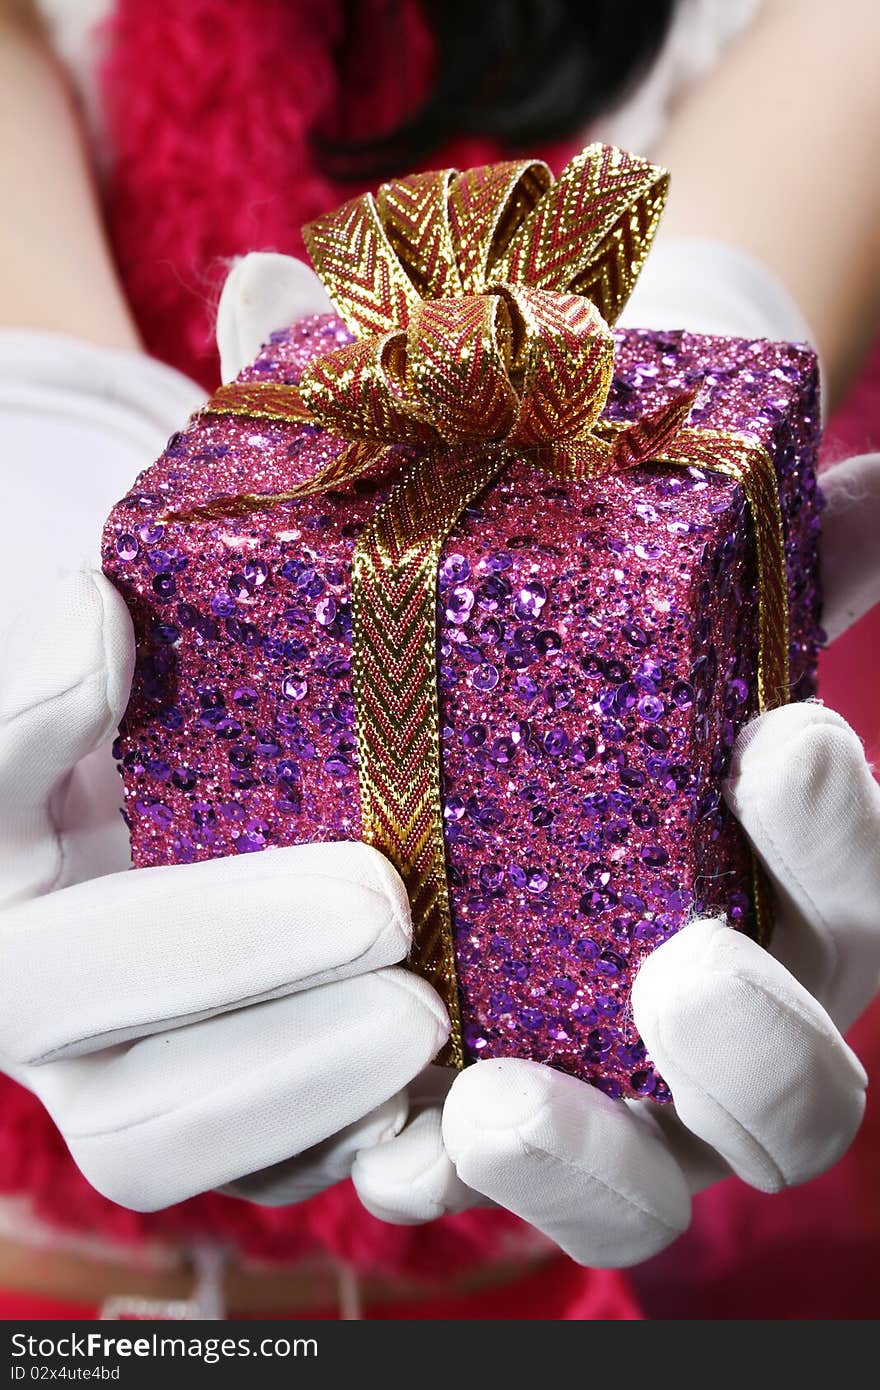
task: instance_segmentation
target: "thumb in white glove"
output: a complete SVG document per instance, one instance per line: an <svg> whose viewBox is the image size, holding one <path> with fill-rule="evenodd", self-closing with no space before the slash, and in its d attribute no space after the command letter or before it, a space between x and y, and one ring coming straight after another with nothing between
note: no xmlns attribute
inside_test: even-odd
<svg viewBox="0 0 880 1390"><path fill-rule="evenodd" d="M301 319L317 314L334 312L329 296L314 271L302 261L275 253L252 253L237 260L227 277L218 306L216 333L223 383L231 381L252 361L273 331L284 329Z"/></svg>

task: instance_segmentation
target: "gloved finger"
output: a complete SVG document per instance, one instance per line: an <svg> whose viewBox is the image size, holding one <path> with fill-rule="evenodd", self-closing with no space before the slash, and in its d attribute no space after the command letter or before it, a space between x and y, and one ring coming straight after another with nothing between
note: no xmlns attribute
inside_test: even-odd
<svg viewBox="0 0 880 1390"><path fill-rule="evenodd" d="M431 1144L424 1147L425 1163L410 1174L418 1191L403 1193L392 1175L379 1177L387 1190L393 1190L392 1204L386 1214L365 1203L378 1216L401 1225L424 1221L442 1213L432 1208L423 1216L424 1204L415 1210L425 1187L419 1186L423 1166L432 1166L441 1155L439 1113L454 1074L447 1067L429 1066L403 1091L375 1111L305 1153L233 1183L224 1191L260 1204L276 1206L294 1204L360 1170L360 1163L370 1152L389 1157L391 1167L397 1172L396 1136L405 1128L407 1136L413 1123L420 1125L421 1113L429 1108L435 1121ZM452 1169L451 1183L460 1187L465 1199L443 1208L457 1211L482 1200L459 1184ZM452 1167L443 1152L447 1169Z"/></svg>
<svg viewBox="0 0 880 1390"><path fill-rule="evenodd" d="M237 261L227 277L218 306L216 334L223 382L231 381L251 362L273 331L285 328L297 320L315 314L333 312L333 306L325 289L312 269L296 258L275 253L252 252Z"/></svg>
<svg viewBox="0 0 880 1390"><path fill-rule="evenodd" d="M821 556L822 560L823 624L831 641L836 638L880 600L880 547L877 542L880 525L880 452L851 458L821 473L820 484L827 504L822 519Z"/></svg>
<svg viewBox="0 0 880 1390"><path fill-rule="evenodd" d="M53 811L75 763L109 739L126 707L135 653L131 622L124 600L101 574L82 571L69 577L33 612L20 618L9 633L0 669L0 907L54 888L64 868L64 845L53 820Z"/></svg>
<svg viewBox="0 0 880 1390"><path fill-rule="evenodd" d="M406 956L412 935L405 887L390 862L368 845L352 843L294 846L253 855L108 875L8 909L0 925L0 1052L19 1063L38 1066L65 1055L76 1056L234 1008L394 964Z"/></svg>
<svg viewBox="0 0 880 1390"><path fill-rule="evenodd" d="M864 1070L818 1001L776 960L752 940L718 920L701 920L688 924L644 960L637 974L632 993L633 1019L652 1058L671 1090L679 1120L720 1155L745 1182L767 1193L801 1183L828 1169L845 1151L859 1128L864 1110L866 1081Z"/></svg>
<svg viewBox="0 0 880 1390"><path fill-rule="evenodd" d="M846 1030L874 996L880 984L880 791L867 763L860 740L840 716L816 703L799 703L775 710L747 724L736 743L725 797L776 884L776 922L771 951L822 1002L840 1029Z"/></svg>
<svg viewBox="0 0 880 1390"><path fill-rule="evenodd" d="M580 1264L610 1268L638 1263L661 1250L689 1225L691 1203L685 1179L651 1120L572 1077L533 1062L507 1059L481 1062L456 1076L443 1112L443 1141L462 1182L537 1227Z"/></svg>
<svg viewBox="0 0 880 1390"><path fill-rule="evenodd" d="M121 1205L144 1211L157 1209L260 1171L314 1147L396 1095L444 1044L450 1025L441 1001L426 983L402 968L390 968L263 1003L81 1058L30 1071L27 1077L58 1125L77 1164L96 1189Z"/></svg>
<svg viewBox="0 0 880 1390"><path fill-rule="evenodd" d="M673 1104L651 1104L649 1115L650 1119L663 1136L683 1173L692 1196L717 1183L732 1176L732 1168L717 1151L686 1127L676 1113ZM647 1106L643 1100L627 1099L624 1104L635 1109L644 1118Z"/></svg>
<svg viewBox="0 0 880 1390"><path fill-rule="evenodd" d="M243 1177L221 1189L224 1193L259 1205L274 1206L295 1205L349 1177L359 1151L389 1142L404 1126L408 1112L408 1098L406 1090L401 1090L377 1108L330 1137L300 1154Z"/></svg>
<svg viewBox="0 0 880 1390"><path fill-rule="evenodd" d="M433 1106L420 1109L396 1136L376 1145L361 1147L350 1173L361 1204L373 1215L391 1224L406 1225L420 1224L479 1205L486 1205L486 1199L461 1181L443 1143L440 1106Z"/></svg>
<svg viewBox="0 0 880 1390"><path fill-rule="evenodd" d="M381 1144L361 1147L350 1175L361 1202L376 1217L392 1224L405 1225L419 1224L475 1206L490 1205L484 1197L461 1182L443 1143L441 1127L442 1109L456 1074L451 1068L435 1065L427 1068L408 1088L409 1112L405 1127Z"/></svg>

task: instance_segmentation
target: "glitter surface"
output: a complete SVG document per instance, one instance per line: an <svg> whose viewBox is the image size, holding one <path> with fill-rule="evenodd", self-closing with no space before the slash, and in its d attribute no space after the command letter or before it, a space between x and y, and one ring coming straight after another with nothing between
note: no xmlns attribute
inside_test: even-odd
<svg viewBox="0 0 880 1390"><path fill-rule="evenodd" d="M696 912L724 911L738 927L751 928L750 853L720 794L736 730L756 709L756 587L747 509L741 490L728 479L696 469L645 466L595 482L559 485L524 462L514 462L463 516L445 547L438 578L439 664L444 822L467 1057L523 1056L551 1063L615 1095L669 1098L633 1026L628 995L638 963ZM139 647L133 694L117 744L135 866L184 862L308 841L359 837L360 815L351 674L351 556L360 527L388 488L383 475L341 492L268 507L247 517L162 523L163 514L241 492L284 492L337 451L341 444L312 426L197 417L113 511L104 535L104 565L131 605ZM680 334L625 331L616 334L616 374L606 414L630 421L699 382L703 386L690 425L751 432L773 456L780 484L790 599L793 697L812 694L818 638L817 546L820 504L814 469L819 427L816 360L806 347ZM295 382L305 362L350 340L340 321L323 315L275 336L241 379Z"/></svg>

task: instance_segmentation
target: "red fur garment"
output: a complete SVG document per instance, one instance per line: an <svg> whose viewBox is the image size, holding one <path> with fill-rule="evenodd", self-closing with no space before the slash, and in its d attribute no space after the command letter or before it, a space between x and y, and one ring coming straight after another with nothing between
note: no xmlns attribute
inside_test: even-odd
<svg viewBox="0 0 880 1390"><path fill-rule="evenodd" d="M314 137L327 131L351 138L387 131L402 114L412 111L430 78L431 42L416 0L365 0L358 6L331 0L168 0L158 7L144 0L121 0L105 39L104 92L112 165L106 193L107 217L124 284L149 351L213 388L219 374L213 340L214 308L231 259L254 249L303 254L300 226L363 190L357 183L335 183L324 174L314 152ZM498 157L498 149L484 140L460 140L431 162L465 167ZM401 16L400 51L375 43L389 7ZM353 40L346 45L345 72L337 60L345 11L359 17Z"/></svg>

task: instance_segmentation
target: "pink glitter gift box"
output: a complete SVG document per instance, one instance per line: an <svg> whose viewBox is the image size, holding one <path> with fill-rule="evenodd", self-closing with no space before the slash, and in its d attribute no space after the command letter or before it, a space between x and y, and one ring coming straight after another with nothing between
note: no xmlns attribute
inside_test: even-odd
<svg viewBox="0 0 880 1390"><path fill-rule="evenodd" d="M445 545L438 573L439 674L444 830L466 1057L533 1057L591 1081L611 1095L669 1097L631 1022L628 993L639 962L695 913L722 912L744 930L752 927L751 854L720 793L735 734L756 708L756 575L749 515L741 486L708 470L650 464L592 481L558 483L525 462L513 462L462 516ZM195 417L113 511L104 535L104 567L131 605L138 651L132 697L117 744L135 867L191 861L309 841L359 838L360 811L351 670L351 560L357 533L388 487L387 477L237 516L164 520L225 495L286 492L339 446L315 426L204 415ZM616 368L605 417L630 422L699 384L691 426L751 433L774 460L781 500L789 597L790 671L794 699L812 694L818 641L817 545L820 502L814 471L819 428L816 359L804 346L624 330L616 334ZM305 363L351 339L340 320L323 315L274 336L240 380L297 382Z"/></svg>

